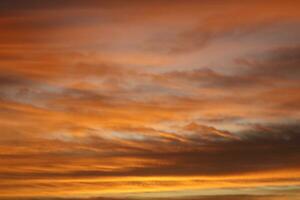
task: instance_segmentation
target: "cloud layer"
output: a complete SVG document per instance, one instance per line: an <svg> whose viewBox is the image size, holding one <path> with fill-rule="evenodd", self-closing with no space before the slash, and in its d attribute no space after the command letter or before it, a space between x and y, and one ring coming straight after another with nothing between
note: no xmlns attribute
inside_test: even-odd
<svg viewBox="0 0 300 200"><path fill-rule="evenodd" d="M300 112L300 25L299 3L295 1L224 1L220 0L204 1L97 1L62 0L58 1L9 0L0 2L0 167L0 199L58 199L62 198L133 199L232 199L258 200L263 199L299 199L300 171L300 134L299 130Z"/></svg>

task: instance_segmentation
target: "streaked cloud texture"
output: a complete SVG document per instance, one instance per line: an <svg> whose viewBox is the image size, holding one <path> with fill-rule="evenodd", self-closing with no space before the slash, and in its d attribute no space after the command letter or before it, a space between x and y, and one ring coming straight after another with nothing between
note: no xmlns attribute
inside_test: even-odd
<svg viewBox="0 0 300 200"><path fill-rule="evenodd" d="M114 0L110 1L82 0L1 0L0 5L0 178L0 199L28 199L50 200L73 199L103 200L146 199L211 200L292 200L300 198L300 9L300 1L216 0L152 0L130 1Z"/></svg>

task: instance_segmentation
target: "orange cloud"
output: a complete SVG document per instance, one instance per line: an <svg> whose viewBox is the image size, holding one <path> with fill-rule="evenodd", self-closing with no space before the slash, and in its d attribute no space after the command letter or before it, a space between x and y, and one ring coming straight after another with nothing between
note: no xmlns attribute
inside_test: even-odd
<svg viewBox="0 0 300 200"><path fill-rule="evenodd" d="M45 199L75 198L118 199L174 198L179 199L275 199L297 199L299 195L299 147L300 143L299 130L299 100L300 28L299 3L295 1L238 1L234 0L190 1L94 1L67 0L39 1L3 0L0 4L0 175L0 199L38 198Z"/></svg>

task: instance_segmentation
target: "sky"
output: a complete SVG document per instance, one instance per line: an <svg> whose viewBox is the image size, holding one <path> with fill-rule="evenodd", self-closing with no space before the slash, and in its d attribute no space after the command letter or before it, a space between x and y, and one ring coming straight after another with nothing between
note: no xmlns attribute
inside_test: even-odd
<svg viewBox="0 0 300 200"><path fill-rule="evenodd" d="M0 200L84 200L263 200L300 200L300 11L300 1L294 0L242 0L39 0L0 0Z"/></svg>

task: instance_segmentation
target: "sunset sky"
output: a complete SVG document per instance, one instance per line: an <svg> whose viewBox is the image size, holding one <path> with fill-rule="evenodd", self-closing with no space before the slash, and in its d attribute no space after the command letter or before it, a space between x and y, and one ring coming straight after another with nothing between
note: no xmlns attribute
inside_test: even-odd
<svg viewBox="0 0 300 200"><path fill-rule="evenodd" d="M0 0L0 200L72 200L155 200L159 199L176 200L300 200L300 1L296 0L104 0Z"/></svg>

